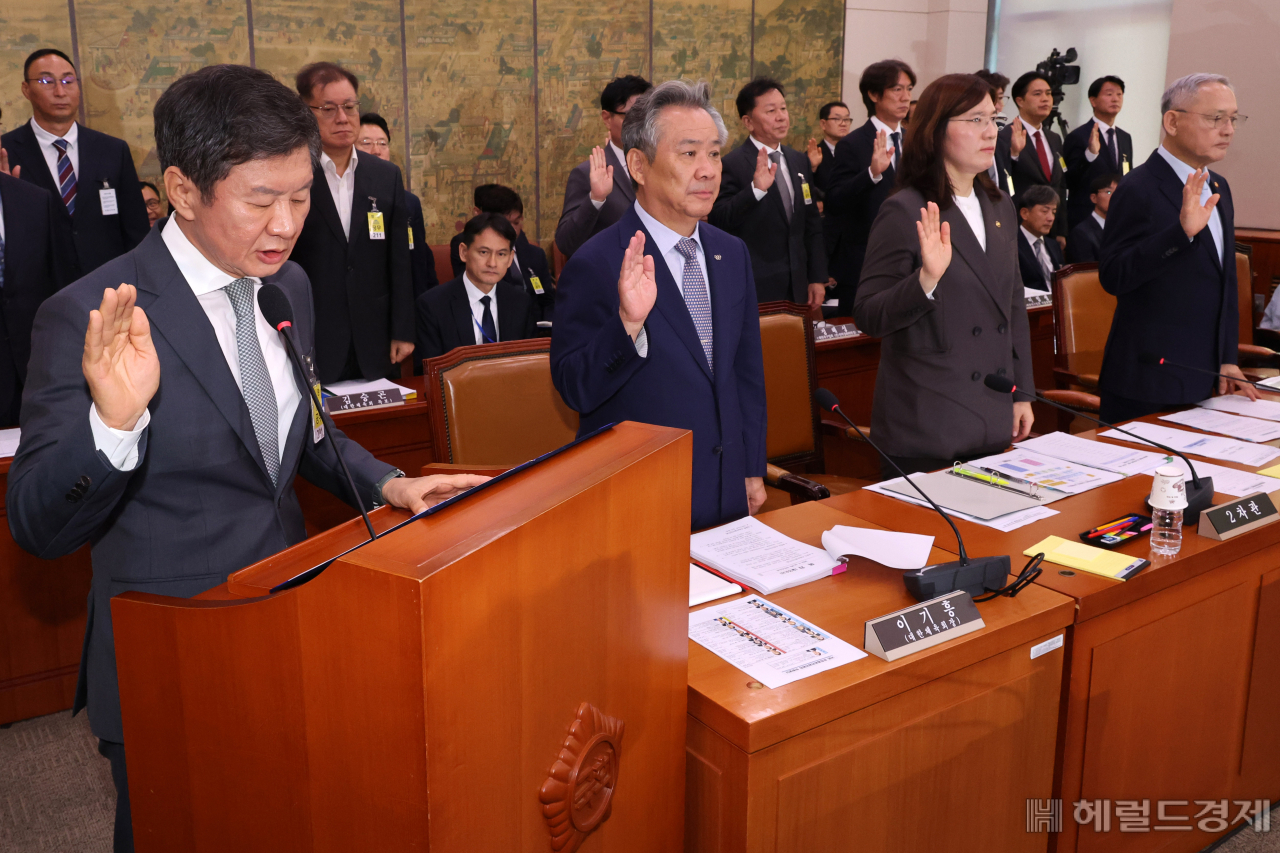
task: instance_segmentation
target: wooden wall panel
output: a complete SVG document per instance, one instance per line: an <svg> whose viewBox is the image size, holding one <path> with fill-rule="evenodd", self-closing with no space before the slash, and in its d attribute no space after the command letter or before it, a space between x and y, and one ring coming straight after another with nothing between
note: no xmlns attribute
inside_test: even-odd
<svg viewBox="0 0 1280 853"><path fill-rule="evenodd" d="M52 4L36 4L19 0L0 0L0 78L5 82L0 87L0 129L8 131L29 120L32 114L29 103L20 92L25 57L38 47L52 47L74 57L76 50L72 36L72 25L66 5Z"/></svg>

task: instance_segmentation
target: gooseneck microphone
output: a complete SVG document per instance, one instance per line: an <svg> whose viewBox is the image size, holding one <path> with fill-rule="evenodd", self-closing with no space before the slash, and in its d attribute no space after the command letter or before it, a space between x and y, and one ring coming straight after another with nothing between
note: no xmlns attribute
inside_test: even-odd
<svg viewBox="0 0 1280 853"><path fill-rule="evenodd" d="M257 300L264 317L280 334L292 362L301 375L310 393L310 397L325 426L325 434L343 472L356 505L364 521L371 540L377 537L351 474L333 436L335 428L318 395L317 390L310 380L310 375L292 337L292 306L284 292L275 284L264 284L259 290Z"/></svg>
<svg viewBox="0 0 1280 853"><path fill-rule="evenodd" d="M891 465L948 524L955 533L960 560L935 565L904 573L903 578L908 592L919 601L925 601L955 590L967 591L975 598L985 592L997 592L1007 588L1003 585L1010 570L1009 556L970 558L967 554L960 532L952 520L900 467L889 455L882 450L842 411L838 400L832 392L824 388L817 388L815 398L819 406L840 416L885 460Z"/></svg>
<svg viewBox="0 0 1280 853"><path fill-rule="evenodd" d="M1236 382L1250 385L1273 392L1280 392L1280 388L1240 377L1236 377L1174 361L1150 352L1139 353L1137 361L1141 364L1151 366L1167 366L1226 379Z"/></svg>
<svg viewBox="0 0 1280 853"><path fill-rule="evenodd" d="M1199 477L1192 463L1185 454L1172 448L1051 400L1035 392L1019 390L1009 378L988 373L984 379L985 386L997 392L1022 395L1127 435L1138 441L1155 447L1181 459L1189 470L1192 480L1185 488L1188 505L1184 513L1184 524L1190 525L1198 522L1200 512L1212 506L1214 490L1212 477Z"/></svg>

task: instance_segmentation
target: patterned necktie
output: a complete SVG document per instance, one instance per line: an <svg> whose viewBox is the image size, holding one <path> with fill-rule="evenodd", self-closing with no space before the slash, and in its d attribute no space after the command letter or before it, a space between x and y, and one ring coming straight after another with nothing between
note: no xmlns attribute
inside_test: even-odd
<svg viewBox="0 0 1280 853"><path fill-rule="evenodd" d="M775 164L775 182L780 192L787 220L791 219L793 207L793 202L790 190L784 176L785 165L782 160L782 155L780 149L768 154L769 159Z"/></svg>
<svg viewBox="0 0 1280 853"><path fill-rule="evenodd" d="M1044 245L1044 238L1038 238L1035 244L1036 254L1039 261L1046 284L1051 283L1053 268L1052 263L1048 256L1047 251Z"/></svg>
<svg viewBox="0 0 1280 853"><path fill-rule="evenodd" d="M223 288L230 300L236 317L235 329L238 355L241 391L246 402L262 456L273 485L277 484L280 466L278 406L273 386L257 335L253 296L254 287L251 279L239 278Z"/></svg>
<svg viewBox="0 0 1280 853"><path fill-rule="evenodd" d="M481 326L482 332L486 342L495 343L499 340L490 306L491 302L491 296L485 295L479 300L483 308Z"/></svg>
<svg viewBox="0 0 1280 853"><path fill-rule="evenodd" d="M74 214L77 191L77 181L74 169L67 153L68 144L65 139L57 138L52 143L58 151L58 159L56 164L58 185L62 199L67 208L69 214Z"/></svg>
<svg viewBox="0 0 1280 853"><path fill-rule="evenodd" d="M697 259L697 244L692 238L681 238L675 246L685 260L682 282L682 293L699 337L710 370L714 373L712 319L707 286Z"/></svg>
<svg viewBox="0 0 1280 853"><path fill-rule="evenodd" d="M1035 140L1035 145L1041 166L1047 181L1052 178L1052 170L1046 146L1041 132L1037 130L1034 134Z"/></svg>
<svg viewBox="0 0 1280 853"><path fill-rule="evenodd" d="M894 151L892 158L892 164L895 170L899 167L901 152L901 131L896 131L889 135Z"/></svg>

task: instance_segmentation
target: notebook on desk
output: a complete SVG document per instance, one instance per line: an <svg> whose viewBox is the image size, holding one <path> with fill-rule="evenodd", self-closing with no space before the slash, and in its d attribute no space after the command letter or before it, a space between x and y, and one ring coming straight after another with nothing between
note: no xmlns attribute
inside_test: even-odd
<svg viewBox="0 0 1280 853"><path fill-rule="evenodd" d="M925 474L914 474L911 478L933 501L943 508L965 513L985 521L1014 512L1043 506L1064 495L1045 489L1037 496L1024 495L977 481L955 476L947 470ZM885 489L907 497L919 499L919 493L908 482L883 484Z"/></svg>

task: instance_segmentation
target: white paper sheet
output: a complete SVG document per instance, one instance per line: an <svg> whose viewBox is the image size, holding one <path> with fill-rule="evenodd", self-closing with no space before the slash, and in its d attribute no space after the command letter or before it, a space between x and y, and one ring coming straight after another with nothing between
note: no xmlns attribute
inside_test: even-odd
<svg viewBox="0 0 1280 853"><path fill-rule="evenodd" d="M1104 442L1094 441L1062 432L1055 432L1021 442L1016 446L1028 449L1063 460L1128 476L1140 473L1148 473L1163 464L1169 457L1162 452L1151 452L1131 449Z"/></svg>
<svg viewBox="0 0 1280 853"><path fill-rule="evenodd" d="M1182 452L1257 467L1261 466L1280 455L1280 450L1268 446L1246 443L1216 436L1211 436L1144 422L1135 422L1127 425L1125 429L1138 435L1171 447ZM1132 442L1133 439L1115 430L1109 430L1100 434L1100 437Z"/></svg>
<svg viewBox="0 0 1280 853"><path fill-rule="evenodd" d="M946 510L947 514L953 517L1002 531L1007 532L1059 513L1045 505L1011 513L985 521L958 511ZM883 488L887 484L901 482L902 477L863 487L867 490L932 510L931 506L922 499L909 497Z"/></svg>
<svg viewBox="0 0 1280 853"><path fill-rule="evenodd" d="M694 559L717 570L738 582L766 594L829 576L838 563L823 550L790 538L752 517L748 517L691 536L691 554Z"/></svg>
<svg viewBox="0 0 1280 853"><path fill-rule="evenodd" d="M323 391L336 396L366 393L373 393L380 391L400 390L404 399L410 399L416 396L416 391L410 388L392 382L386 379L377 379L372 381L360 380L351 380L324 385Z"/></svg>
<svg viewBox="0 0 1280 853"><path fill-rule="evenodd" d="M1038 453L1031 449L1020 447L1012 451L966 462L967 467L982 467L997 470L1006 475L1030 481L1041 487L1071 494L1077 494L1123 479L1123 475L1083 465Z"/></svg>
<svg viewBox="0 0 1280 853"><path fill-rule="evenodd" d="M1161 420L1172 422L1253 442L1265 442L1280 438L1280 424L1269 421L1232 414L1207 408L1195 408L1160 416Z"/></svg>
<svg viewBox="0 0 1280 853"><path fill-rule="evenodd" d="M934 536L837 525L822 534L822 541L825 549L832 558L837 560L846 555L857 555L894 569L918 569L927 566Z"/></svg>
<svg viewBox="0 0 1280 853"><path fill-rule="evenodd" d="M1236 395L1228 395L1209 398L1198 403L1198 407L1271 421L1280 421L1280 403L1273 400L1261 400L1252 401L1244 397Z"/></svg>
<svg viewBox="0 0 1280 853"><path fill-rule="evenodd" d="M12 428L0 430L0 458L15 456L20 440L20 428Z"/></svg>
<svg viewBox="0 0 1280 853"><path fill-rule="evenodd" d="M726 580L698 566L691 563L689 567L690 573L690 590L689 607L695 606L713 601L717 599L742 592L742 587Z"/></svg>
<svg viewBox="0 0 1280 853"><path fill-rule="evenodd" d="M1280 479L1261 474L1224 467L1196 460L1193 464L1200 477L1213 477L1214 492L1240 497L1259 492L1270 493L1280 490ZM1176 457L1169 463L1179 468L1190 482L1190 474L1185 463Z"/></svg>
<svg viewBox="0 0 1280 853"><path fill-rule="evenodd" d="M689 614L689 638L772 689L866 657L865 652L758 596L749 597L712 606Z"/></svg>

